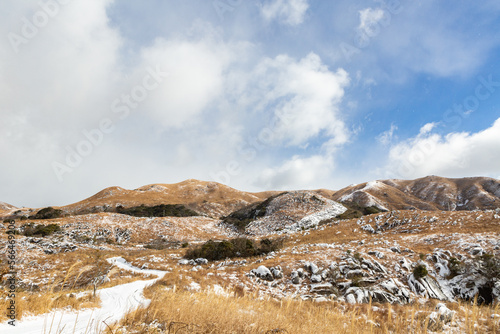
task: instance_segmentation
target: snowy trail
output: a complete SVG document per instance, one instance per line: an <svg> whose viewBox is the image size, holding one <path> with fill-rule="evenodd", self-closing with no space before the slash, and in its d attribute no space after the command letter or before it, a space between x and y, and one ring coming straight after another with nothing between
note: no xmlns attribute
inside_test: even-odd
<svg viewBox="0 0 500 334"><path fill-rule="evenodd" d="M144 281L137 281L108 288L96 291L101 299L101 309L86 310L79 312L58 310L47 314L31 317L26 317L21 321L16 321L16 327L7 324L7 322L0 324L0 333L5 334L36 334L67 333L84 334L97 333L106 328L104 321L109 325L121 319L128 311L133 310L141 306L147 306L150 301L144 298L142 293L145 287L149 286L164 276L167 272L156 270L147 270L140 269L129 264L122 257L108 258L109 262L123 269L144 274L150 274L158 276L157 278Z"/></svg>

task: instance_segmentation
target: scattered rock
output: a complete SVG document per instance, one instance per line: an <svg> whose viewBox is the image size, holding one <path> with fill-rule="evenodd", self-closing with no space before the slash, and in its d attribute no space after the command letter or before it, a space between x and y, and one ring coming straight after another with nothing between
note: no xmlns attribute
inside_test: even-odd
<svg viewBox="0 0 500 334"><path fill-rule="evenodd" d="M252 269L251 272L252 273L256 276L262 279L269 281L273 281L274 279L273 275L270 270L266 267L262 265L256 269Z"/></svg>
<svg viewBox="0 0 500 334"><path fill-rule="evenodd" d="M436 311L432 312L429 316L428 325L428 329L432 331L439 331L443 330L445 324L447 324L451 322L456 312L449 310L444 304L440 303L436 305Z"/></svg>
<svg viewBox="0 0 500 334"><path fill-rule="evenodd" d="M320 270L318 266L311 262L307 261L304 266L305 269L314 275L316 275Z"/></svg>
<svg viewBox="0 0 500 334"><path fill-rule="evenodd" d="M279 266L273 267L270 270L272 274L275 279L279 279L283 278L283 274L281 266L277 265Z"/></svg>
<svg viewBox="0 0 500 334"><path fill-rule="evenodd" d="M208 264L208 260L204 258L199 258L195 259L195 262L200 265L204 265Z"/></svg>
<svg viewBox="0 0 500 334"><path fill-rule="evenodd" d="M310 279L311 282L314 283L319 283L323 280L322 279L321 275L319 275L315 274L317 275L312 275Z"/></svg>

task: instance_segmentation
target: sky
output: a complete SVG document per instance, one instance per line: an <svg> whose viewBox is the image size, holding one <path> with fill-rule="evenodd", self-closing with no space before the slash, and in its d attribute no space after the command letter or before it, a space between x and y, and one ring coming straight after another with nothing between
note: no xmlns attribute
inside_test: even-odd
<svg viewBox="0 0 500 334"><path fill-rule="evenodd" d="M496 0L473 1L345 0L331 1L313 0L7 0L0 3L0 200L17 206L38 207L75 203L112 185L130 189L153 183L175 183L187 179L214 180L245 191L328 188L333 190L376 179L412 179L430 175L449 177L487 176L500 179L500 3Z"/></svg>

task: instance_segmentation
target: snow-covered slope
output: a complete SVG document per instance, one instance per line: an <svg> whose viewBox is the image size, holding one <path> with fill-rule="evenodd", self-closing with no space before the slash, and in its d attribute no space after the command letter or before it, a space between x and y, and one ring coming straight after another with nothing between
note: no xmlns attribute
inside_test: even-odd
<svg viewBox="0 0 500 334"><path fill-rule="evenodd" d="M363 207L375 206L380 209L393 210L419 209L424 210L442 210L451 211L455 210L494 209L500 206L500 181L495 179L482 177L453 179L434 176L429 176L414 180L388 180L374 181L351 186L341 189L334 194L333 199L340 202L355 203Z"/></svg>
<svg viewBox="0 0 500 334"><path fill-rule="evenodd" d="M347 210L344 206L336 202L326 198L314 192L308 191L291 191L275 196L267 200L264 208L255 207L251 207L246 210L251 210L246 214L250 217L255 217L246 228L246 232L251 234L258 235L281 231L295 231L304 228L309 228L318 225L321 221L333 218ZM259 210L264 210L261 212L255 212Z"/></svg>
<svg viewBox="0 0 500 334"><path fill-rule="evenodd" d="M0 211L9 211L15 209L16 209L16 207L7 203L4 202L0 202Z"/></svg>

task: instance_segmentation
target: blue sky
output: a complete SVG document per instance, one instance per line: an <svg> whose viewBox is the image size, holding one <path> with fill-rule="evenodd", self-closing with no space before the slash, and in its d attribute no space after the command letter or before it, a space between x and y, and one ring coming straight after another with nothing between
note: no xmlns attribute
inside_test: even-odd
<svg viewBox="0 0 500 334"><path fill-rule="evenodd" d="M0 95L0 152L4 162L0 168L0 200L19 206L62 205L75 202L112 185L133 189L149 183L174 183L190 178L218 181L243 190L338 188L375 179L395 178L410 179L432 174L450 177L485 176L500 178L500 4L496 1L400 1L238 0L152 0L148 1L116 0L25 0L0 3Z"/></svg>

